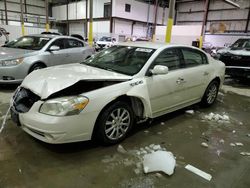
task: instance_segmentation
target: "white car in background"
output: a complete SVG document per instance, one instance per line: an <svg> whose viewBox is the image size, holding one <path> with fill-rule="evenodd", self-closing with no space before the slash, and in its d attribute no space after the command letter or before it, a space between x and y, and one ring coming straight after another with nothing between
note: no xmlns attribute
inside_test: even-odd
<svg viewBox="0 0 250 188"><path fill-rule="evenodd" d="M95 49L98 51L103 49L108 48L116 44L117 44L116 39L111 37L106 37L105 36L101 37L98 41L96 41L95 45Z"/></svg>
<svg viewBox="0 0 250 188"><path fill-rule="evenodd" d="M26 77L14 95L11 105L11 110L12 118L25 132L42 141L55 144L88 140L95 138L106 144L111 144L118 143L126 137L135 123L144 121L150 118L154 118L199 102L205 106L209 106L213 104L217 96L218 91L224 80L225 67L223 63L214 59L199 49L192 47L177 45L170 45L154 43L137 42L133 42L116 45L104 50L88 59L82 63L77 64L65 65L43 69L33 72Z"/></svg>

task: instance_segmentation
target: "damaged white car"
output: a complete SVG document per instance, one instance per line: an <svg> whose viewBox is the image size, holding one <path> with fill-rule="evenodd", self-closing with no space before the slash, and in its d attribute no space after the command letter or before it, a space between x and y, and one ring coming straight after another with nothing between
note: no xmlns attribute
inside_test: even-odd
<svg viewBox="0 0 250 188"><path fill-rule="evenodd" d="M49 143L62 143L82 141L96 138L106 144L113 144L119 142L124 139L135 124L176 110L200 102L206 106L212 105L215 101L218 91L224 80L225 67L223 63L212 58L199 49L185 46L135 42L116 45L101 52L79 64L75 64L58 66L35 71L28 75L24 80L13 96L11 103L11 112L12 118L25 132L42 141Z"/></svg>

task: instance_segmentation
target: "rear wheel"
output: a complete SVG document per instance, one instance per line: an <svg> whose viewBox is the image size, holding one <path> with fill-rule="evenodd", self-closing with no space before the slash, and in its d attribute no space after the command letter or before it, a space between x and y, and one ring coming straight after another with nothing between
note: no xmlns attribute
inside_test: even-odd
<svg viewBox="0 0 250 188"><path fill-rule="evenodd" d="M204 107L208 107L214 104L215 100L216 100L219 88L219 82L217 80L213 80L208 86L206 90L202 99L201 103Z"/></svg>
<svg viewBox="0 0 250 188"><path fill-rule="evenodd" d="M100 115L97 122L97 139L106 145L115 144L121 141L125 138L132 127L134 121L134 117L133 112L130 106L126 103L121 101L117 101L105 109Z"/></svg>

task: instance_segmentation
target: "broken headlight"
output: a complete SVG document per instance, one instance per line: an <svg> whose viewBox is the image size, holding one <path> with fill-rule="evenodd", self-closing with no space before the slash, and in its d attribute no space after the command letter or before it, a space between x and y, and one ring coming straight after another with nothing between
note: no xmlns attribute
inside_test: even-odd
<svg viewBox="0 0 250 188"><path fill-rule="evenodd" d="M44 102L41 106L39 112L45 114L55 116L67 116L79 114L86 106L88 104L89 100L88 98L81 96L72 96L70 97L63 97L49 100Z"/></svg>
<svg viewBox="0 0 250 188"><path fill-rule="evenodd" d="M23 63L23 58L17 58L19 59L6 60L2 60L1 62L2 66L13 66Z"/></svg>

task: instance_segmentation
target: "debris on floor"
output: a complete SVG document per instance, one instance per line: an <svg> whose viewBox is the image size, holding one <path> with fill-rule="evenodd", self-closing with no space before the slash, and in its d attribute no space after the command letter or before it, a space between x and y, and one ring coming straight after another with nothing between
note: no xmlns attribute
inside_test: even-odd
<svg viewBox="0 0 250 188"><path fill-rule="evenodd" d="M224 144L225 143L224 139L220 139L219 143Z"/></svg>
<svg viewBox="0 0 250 188"><path fill-rule="evenodd" d="M202 146L207 148L208 146L208 144L204 142L202 142L201 145Z"/></svg>
<svg viewBox="0 0 250 188"><path fill-rule="evenodd" d="M237 146L233 143L230 143L230 146L235 147L233 146Z"/></svg>
<svg viewBox="0 0 250 188"><path fill-rule="evenodd" d="M150 154L146 154L143 158L143 165L144 173L157 172L161 171L167 174L168 175L172 175L174 172L174 170L176 163L175 159L172 153L171 152L163 151L157 151Z"/></svg>
<svg viewBox="0 0 250 188"><path fill-rule="evenodd" d="M161 125L165 125L165 123L163 122L161 122Z"/></svg>
<svg viewBox="0 0 250 188"><path fill-rule="evenodd" d="M250 137L250 134L247 134L248 137Z"/></svg>
<svg viewBox="0 0 250 188"><path fill-rule="evenodd" d="M199 176L204 178L205 179L209 181L212 179L212 176L209 174L193 166L188 164L188 165L185 166L185 170L186 169L198 175Z"/></svg>
<svg viewBox="0 0 250 188"><path fill-rule="evenodd" d="M194 110L186 110L185 113L193 115L194 114Z"/></svg>
<svg viewBox="0 0 250 188"><path fill-rule="evenodd" d="M250 152L241 152L240 154L244 156L250 156Z"/></svg>
<svg viewBox="0 0 250 188"><path fill-rule="evenodd" d="M222 115L213 113L212 111L211 113L208 113L210 114L204 116L204 119L211 121L215 121L219 123L229 123L230 119L228 115L224 114Z"/></svg>
<svg viewBox="0 0 250 188"><path fill-rule="evenodd" d="M243 143L237 142L234 144L237 146L243 146Z"/></svg>
<svg viewBox="0 0 250 188"><path fill-rule="evenodd" d="M158 135L161 135L163 133L161 132L157 132Z"/></svg>
<svg viewBox="0 0 250 188"><path fill-rule="evenodd" d="M10 116L9 115L11 107L10 105L7 111L5 116L2 116L3 121L1 126L0 129L0 134L2 132L5 126L7 120Z"/></svg>
<svg viewBox="0 0 250 188"><path fill-rule="evenodd" d="M119 153L123 153L123 154L127 153L127 152L122 145L118 145L117 150Z"/></svg>
<svg viewBox="0 0 250 188"><path fill-rule="evenodd" d="M144 133L149 133L149 131L147 130L145 130Z"/></svg>
<svg viewBox="0 0 250 188"><path fill-rule="evenodd" d="M231 132L234 134L237 132L234 130Z"/></svg>

